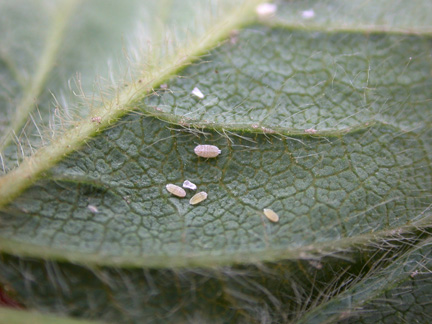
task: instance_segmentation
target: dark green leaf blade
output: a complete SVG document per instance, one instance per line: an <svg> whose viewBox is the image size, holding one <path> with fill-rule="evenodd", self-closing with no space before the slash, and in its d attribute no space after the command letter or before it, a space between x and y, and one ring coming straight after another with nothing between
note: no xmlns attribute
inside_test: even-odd
<svg viewBox="0 0 432 324"><path fill-rule="evenodd" d="M397 17L386 25L392 33L383 33L376 20L367 28L368 20L351 22L359 27L337 32L317 15L322 24L308 27L284 15L288 6L298 6L297 15L313 2L288 2L279 6L279 18L266 20L232 33L230 39L162 86L137 105L138 113L126 116L91 140L82 149L67 157L0 213L1 280L12 285L25 304L37 309L62 310L69 315L108 320L139 322L145 317L156 321L290 321L315 308L326 296L335 296L346 287L346 283L374 273L367 268L381 267L382 244L391 235L411 233L413 229L430 224L431 208L431 132L432 110L430 97L431 79L430 37L421 18L414 26L413 36L403 20L398 28ZM209 193L208 199L192 207L188 201L170 195L164 188L167 183L181 184L187 178ZM223 152L217 159L201 159L192 152L196 144L216 144ZM280 215L280 222L270 223L261 211L270 207ZM190 92L197 86L205 96L201 99ZM386 22L389 13L380 11ZM401 235L398 245L406 244Z"/></svg>
<svg viewBox="0 0 432 324"><path fill-rule="evenodd" d="M428 92L432 84L430 73L432 62L429 52L431 43L427 37L379 34L309 32L292 30L287 28L274 28L258 26L251 26L235 36L235 40L227 43L181 73L181 77L168 83L169 89L161 89L145 103L154 109L175 115L180 123L232 129L245 129L262 132L267 128L284 133L322 132L332 135L377 121L393 125L401 130L423 133L430 124L432 104ZM189 93L197 86L205 96L201 101Z"/></svg>
<svg viewBox="0 0 432 324"><path fill-rule="evenodd" d="M431 240L427 239L394 260L391 264L377 271L372 272L341 294L306 314L300 319L299 323L383 323L412 322L426 323L430 321L432 306L430 302L432 282L431 269Z"/></svg>

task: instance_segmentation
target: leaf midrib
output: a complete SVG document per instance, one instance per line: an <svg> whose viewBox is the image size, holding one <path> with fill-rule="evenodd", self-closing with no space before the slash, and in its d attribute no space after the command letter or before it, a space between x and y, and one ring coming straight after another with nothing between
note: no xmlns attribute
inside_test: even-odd
<svg viewBox="0 0 432 324"><path fill-rule="evenodd" d="M68 130L53 141L50 145L43 147L30 157L24 159L20 166L9 173L0 178L0 208L5 206L33 183L40 178L42 173L49 169L66 156L76 150L90 138L96 135L106 128L110 126L127 113L138 108L135 105L146 96L152 89L156 88L185 66L191 63L208 51L218 45L220 41L227 38L232 30L238 29L250 22L254 17L254 9L263 0L248 0L243 6L239 6L214 24L204 35L190 42L190 46L178 49L173 57L168 58L166 64L142 76L119 93L111 100L105 103L105 105L94 110L93 115L75 124L74 128ZM100 124L91 121L91 117L102 117Z"/></svg>
<svg viewBox="0 0 432 324"><path fill-rule="evenodd" d="M66 0L55 12L54 17L46 43L37 66L36 71L32 79L28 84L28 87L22 83L14 68L10 66L14 73L24 87L24 96L18 104L13 117L9 128L0 139L0 154L10 143L14 134L18 133L25 123L29 116L36 106L34 102L42 92L48 78L56 62L56 58L60 48L67 25L75 10L81 0Z"/></svg>
<svg viewBox="0 0 432 324"><path fill-rule="evenodd" d="M396 28L391 26L379 25L370 25L358 27L356 28L343 26L337 27L328 27L323 24L315 23L308 23L307 25L303 25L296 23L291 24L281 20L271 21L265 22L265 26L266 25L272 28L283 28L291 30L311 32L341 33L349 33L372 34L401 35L407 36L408 35L419 36L432 37L432 28L428 28L420 29L419 28L410 30L401 28Z"/></svg>

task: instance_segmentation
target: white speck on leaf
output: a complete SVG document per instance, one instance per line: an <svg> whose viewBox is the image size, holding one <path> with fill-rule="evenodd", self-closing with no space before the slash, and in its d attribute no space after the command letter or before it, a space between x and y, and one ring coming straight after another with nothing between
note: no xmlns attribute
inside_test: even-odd
<svg viewBox="0 0 432 324"><path fill-rule="evenodd" d="M276 13L277 7L275 4L269 3L265 3L258 5L256 8L256 13L257 13L259 17L268 17L273 15Z"/></svg>
<svg viewBox="0 0 432 324"><path fill-rule="evenodd" d="M201 92L199 88L195 87L192 91L191 93L197 97L201 99L205 98L204 97L204 94Z"/></svg>
<svg viewBox="0 0 432 324"><path fill-rule="evenodd" d="M195 190L197 189L197 186L193 183L188 180L185 180L183 183L183 187L188 189Z"/></svg>
<svg viewBox="0 0 432 324"><path fill-rule="evenodd" d="M313 9L309 9L311 10L306 10L302 12L302 18L307 19L312 19L315 15L315 13Z"/></svg>
<svg viewBox="0 0 432 324"><path fill-rule="evenodd" d="M90 212L94 213L98 213L99 212L97 207L93 205L88 205L87 207L90 211Z"/></svg>
<svg viewBox="0 0 432 324"><path fill-rule="evenodd" d="M276 132L272 129L264 127L261 127L261 129L262 129L264 133L269 133L271 134Z"/></svg>
<svg viewBox="0 0 432 324"><path fill-rule="evenodd" d="M313 128L308 128L310 129L305 129L304 132L308 134L313 134L317 133L317 130Z"/></svg>

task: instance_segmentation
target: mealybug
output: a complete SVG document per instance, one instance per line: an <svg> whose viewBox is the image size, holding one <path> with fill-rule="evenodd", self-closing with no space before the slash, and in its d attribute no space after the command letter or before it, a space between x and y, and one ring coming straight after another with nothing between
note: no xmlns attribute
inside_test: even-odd
<svg viewBox="0 0 432 324"><path fill-rule="evenodd" d="M98 208L96 206L92 205L88 205L87 207L90 211L90 212L94 213L98 213Z"/></svg>
<svg viewBox="0 0 432 324"><path fill-rule="evenodd" d="M315 15L315 13L313 9L308 10L302 11L302 18L306 19L310 19L314 17Z"/></svg>
<svg viewBox="0 0 432 324"><path fill-rule="evenodd" d="M262 3L256 7L256 11L259 17L266 17L274 15L276 13L277 7L275 4L269 3Z"/></svg>
<svg viewBox="0 0 432 324"><path fill-rule="evenodd" d="M184 189L176 185L172 184L167 184L166 187L167 191L176 196L181 197L185 197L186 195L186 193Z"/></svg>
<svg viewBox="0 0 432 324"><path fill-rule="evenodd" d="M199 88L195 87L192 91L191 93L197 97L201 99L205 98L204 97L204 94L201 92Z"/></svg>
<svg viewBox="0 0 432 324"><path fill-rule="evenodd" d="M194 150L195 154L201 157L208 158L213 158L218 156L221 152L221 151L217 146L211 145L197 145Z"/></svg>
<svg viewBox="0 0 432 324"><path fill-rule="evenodd" d="M313 128L308 128L310 129L305 129L304 132L308 134L313 134L317 133L317 130Z"/></svg>
<svg viewBox="0 0 432 324"><path fill-rule="evenodd" d="M183 187L186 188L193 190L196 190L197 188L197 186L193 183L188 180L185 180L183 183Z"/></svg>
<svg viewBox="0 0 432 324"><path fill-rule="evenodd" d="M195 205L207 199L207 195L208 196L206 192L199 192L192 197L189 202L191 205Z"/></svg>
<svg viewBox="0 0 432 324"><path fill-rule="evenodd" d="M269 209L263 209L264 214L269 220L273 222L277 222L279 221L279 217L273 210Z"/></svg>

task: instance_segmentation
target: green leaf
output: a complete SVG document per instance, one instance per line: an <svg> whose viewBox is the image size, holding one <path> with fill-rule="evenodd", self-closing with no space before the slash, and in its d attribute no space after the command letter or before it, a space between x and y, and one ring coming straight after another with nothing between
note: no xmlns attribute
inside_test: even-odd
<svg viewBox="0 0 432 324"><path fill-rule="evenodd" d="M317 0L295 1L286 0L281 2L277 15L276 23L297 28L325 30L328 31L342 31L369 32L373 33L380 32L408 34L431 34L430 15L432 7L430 2L422 0L416 0L408 2L399 0L384 0L374 1L373 5L365 1L335 0Z"/></svg>
<svg viewBox="0 0 432 324"><path fill-rule="evenodd" d="M2 17L0 29L9 31L0 54L2 94L0 100L3 112L0 129L2 136L0 142L2 152L14 139L16 143L24 138L19 148L14 145L11 149L16 155L31 153L32 147L49 140L41 126L40 122L52 123L50 131L54 133L65 125L56 125L75 114L82 114L84 107L76 106L79 98L71 94L71 89L77 92L82 91L89 94L96 78L108 78L110 73L116 72L107 70L107 60L114 60L120 56L122 48L121 39L123 34L133 28L134 19L139 11L137 1L130 1L128 6L112 3L107 6L102 6L103 1L94 1L80 4L79 0L64 0L53 4L47 1L30 4L25 1L17 1L12 4L7 2L1 4ZM13 156L3 164L3 171L14 166L7 163L15 162L17 156ZM30 113L31 120L26 126L27 133L22 132L21 128L26 122ZM102 18L110 20L111 24L102 25L97 21ZM79 5L80 15L75 13ZM61 117L60 110L64 110Z"/></svg>
<svg viewBox="0 0 432 324"><path fill-rule="evenodd" d="M390 265L373 273L352 286L342 294L313 310L302 318L298 323L351 323L356 322L393 323L402 321L413 322L411 321L426 322L430 321L431 307L430 299L431 285L431 242L430 237L394 260Z"/></svg>
<svg viewBox="0 0 432 324"><path fill-rule="evenodd" d="M42 314L32 311L14 310L0 307L0 323L3 324L52 324L97 324L97 322L92 322L81 320L77 320L61 317L49 315Z"/></svg>
<svg viewBox="0 0 432 324"><path fill-rule="evenodd" d="M23 304L38 310L62 311L64 315L118 322L142 322L144 318L157 322L284 322L300 319L307 323L320 316L325 320L351 312L399 284L406 263L428 240L431 215L432 174L431 131L432 120L430 35L428 14L416 19L417 7L398 3L393 13L386 11L385 1L379 4L324 1L280 2L276 17L253 17L257 1L246 2L240 9L222 5L205 26L176 38L176 45L155 43L144 55L140 51L148 41L134 29L142 11L150 15L155 9L134 1L126 5L108 5L95 14L101 3L64 3L53 11L53 19L69 26L53 33L53 25L33 30L49 47L52 32L57 50L40 48L29 81L31 85L4 97L22 102L36 96L45 106L39 110L42 122L54 115L51 138L31 139L42 127L35 121L33 130L12 124L2 128L7 148L2 154L6 172L16 163L21 164L0 179L0 278ZM149 22L152 41L163 39L163 25L179 29L192 25L186 17L188 4L165 1L159 9L163 24ZM209 197L198 205L188 204L194 192L187 189L187 198L172 196L164 187L169 183L180 185L188 179ZM4 80L14 78L19 90L18 64L7 54L0 68ZM66 83L78 71L86 72L79 87L87 97L74 99ZM197 144L218 145L222 154L209 160L198 156L193 151ZM28 144L9 145L11 129L30 139ZM126 59L121 60L124 33L136 34L133 44L124 48ZM280 221L272 224L262 212L267 207L279 214ZM64 107L51 114L49 94ZM25 148L42 145L37 152L27 158ZM74 10L55 15L61 6L78 6ZM109 78L109 83L91 83L98 76ZM377 308L370 312L387 311L392 302ZM196 86L204 95L203 99L191 93ZM304 10L313 10L315 16L305 19ZM25 115L34 107L27 102L23 110ZM104 69L113 58L122 62ZM98 53L94 42L109 50ZM332 11L336 12L334 23L328 22ZM412 296L423 294L416 285ZM90 56L85 63L76 57ZM423 11L432 9L426 2Z"/></svg>
<svg viewBox="0 0 432 324"><path fill-rule="evenodd" d="M334 246L342 238L356 239L357 235L387 231L423 219L418 215L428 206L430 176L421 141L414 135L407 134L394 136L395 128L381 125L354 132L338 138L320 138L288 139L256 135L245 141L247 133L237 133L242 136L229 138L212 133L197 137L178 129L168 129L168 125L152 118L131 115L120 124L89 143L87 148L67 159L51 171L52 181L46 179L28 190L2 214L2 237L6 239L43 247L40 251L46 255L50 248L82 253L91 253L91 258L104 264L109 261L108 255L119 257L127 264L162 266L186 265L190 262L202 266L236 261L240 257L258 259L279 259L281 253L290 255L299 248L330 241ZM180 185L187 179L196 183L199 191L206 191L209 195L207 200L196 206L189 205L189 200L171 196L164 187L169 183ZM211 160L199 159L193 152L195 145L203 142L215 144L222 150L221 157ZM268 223L261 211L265 208L271 208L279 214L281 219L277 224ZM98 211L94 212L87 206L95 206ZM219 257L208 260L210 255ZM395 157L392 152L401 152Z"/></svg>

